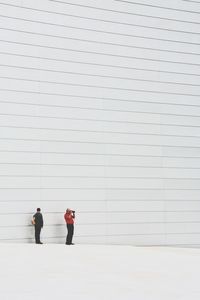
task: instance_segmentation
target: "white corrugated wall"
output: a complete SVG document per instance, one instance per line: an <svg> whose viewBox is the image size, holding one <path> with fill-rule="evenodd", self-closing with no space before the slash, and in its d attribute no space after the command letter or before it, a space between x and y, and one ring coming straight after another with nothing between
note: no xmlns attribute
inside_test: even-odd
<svg viewBox="0 0 200 300"><path fill-rule="evenodd" d="M31 217L37 207L41 207L46 222L42 234L44 242L64 242L66 231L63 215L67 206L77 211L75 238L76 243L108 243L142 245L200 245L200 86L200 1L170 0L166 1L152 0L123 1L119 0L63 0L59 1L35 0L0 0L0 222L0 242L33 242L33 229L30 223Z"/></svg>

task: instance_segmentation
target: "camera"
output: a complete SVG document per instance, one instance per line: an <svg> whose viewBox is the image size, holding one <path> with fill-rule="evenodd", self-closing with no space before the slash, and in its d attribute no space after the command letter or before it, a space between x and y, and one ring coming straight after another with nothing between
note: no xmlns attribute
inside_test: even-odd
<svg viewBox="0 0 200 300"><path fill-rule="evenodd" d="M76 212L72 210L72 213L74 213Z"/></svg>

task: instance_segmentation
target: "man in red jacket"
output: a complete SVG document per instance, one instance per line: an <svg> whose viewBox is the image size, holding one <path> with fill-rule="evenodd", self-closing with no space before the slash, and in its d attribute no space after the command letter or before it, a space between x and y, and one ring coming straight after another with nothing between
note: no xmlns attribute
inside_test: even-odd
<svg viewBox="0 0 200 300"><path fill-rule="evenodd" d="M65 215L64 216L65 221L67 226L68 233L66 239L66 245L73 245L72 240L74 232L74 226L75 212L68 208L66 211Z"/></svg>

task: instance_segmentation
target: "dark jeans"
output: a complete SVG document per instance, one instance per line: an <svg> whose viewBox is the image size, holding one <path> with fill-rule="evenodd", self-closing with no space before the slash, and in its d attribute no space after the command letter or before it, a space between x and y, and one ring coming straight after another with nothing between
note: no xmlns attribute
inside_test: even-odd
<svg viewBox="0 0 200 300"><path fill-rule="evenodd" d="M35 240L36 244L40 243L41 242L40 240L40 236L41 228L43 227L40 226L36 226L35 224Z"/></svg>
<svg viewBox="0 0 200 300"><path fill-rule="evenodd" d="M67 224L67 228L68 232L66 240L66 244L71 244L72 242L72 240L74 232L74 224Z"/></svg>

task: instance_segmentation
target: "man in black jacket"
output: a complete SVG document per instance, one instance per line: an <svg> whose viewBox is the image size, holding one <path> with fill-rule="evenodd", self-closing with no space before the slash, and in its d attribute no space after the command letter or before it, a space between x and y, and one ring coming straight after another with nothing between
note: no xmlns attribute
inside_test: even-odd
<svg viewBox="0 0 200 300"><path fill-rule="evenodd" d="M35 228L35 243L38 244L42 244L42 242L40 240L40 235L41 229L43 226L43 217L41 213L41 209L39 208L37 208L37 212L33 215L34 224Z"/></svg>

